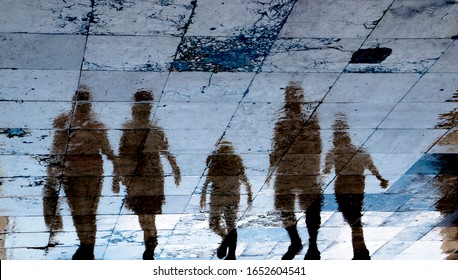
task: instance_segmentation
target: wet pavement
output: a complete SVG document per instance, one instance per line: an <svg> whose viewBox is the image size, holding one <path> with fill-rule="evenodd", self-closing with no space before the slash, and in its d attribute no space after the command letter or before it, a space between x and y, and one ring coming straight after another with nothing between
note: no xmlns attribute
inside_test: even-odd
<svg viewBox="0 0 458 280"><path fill-rule="evenodd" d="M458 2L442 0L346 0L330 1L294 0L147 0L143 1L99 0L50 1L2 0L0 18L0 259L40 260L45 259L160 259L164 260L223 259L256 260L305 259L340 260L360 259L389 260L458 259L458 63Z"/></svg>

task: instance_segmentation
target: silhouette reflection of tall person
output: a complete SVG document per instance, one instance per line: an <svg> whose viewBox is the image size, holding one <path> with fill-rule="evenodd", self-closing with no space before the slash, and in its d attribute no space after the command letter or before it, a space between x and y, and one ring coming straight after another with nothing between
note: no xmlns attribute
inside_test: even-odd
<svg viewBox="0 0 458 280"><path fill-rule="evenodd" d="M245 173L245 168L241 157L235 153L233 146L230 141L222 140L218 146L216 151L207 157L208 174L204 183L201 196L200 208L205 208L206 202L206 195L208 186L211 185L210 200L210 210L209 225L212 230L222 238L222 242L217 250L217 257L221 259L225 257L226 260L236 260L237 230L236 225L240 199L240 188L242 183L246 186L248 205L251 206L252 202L252 197L251 186Z"/></svg>
<svg viewBox="0 0 458 280"><path fill-rule="evenodd" d="M102 189L103 176L104 172L102 154L106 155L109 160L115 160L113 151L109 143L105 126L97 118L92 109L91 96L88 88L83 86L78 89L73 99L73 111L59 115L54 121L55 134L52 149L53 153L66 154L62 183L80 243L79 247L72 258L77 259L93 259L96 234L96 213ZM54 163L47 169L54 181L56 168L60 164ZM68 147L66 145L68 139Z"/></svg>
<svg viewBox="0 0 458 280"><path fill-rule="evenodd" d="M168 150L168 142L163 130L155 124L151 125L150 121L153 97L152 92L141 90L135 93L134 98L135 102L132 106L132 120L123 124L123 133L121 137L117 164L115 168L114 191L118 192L119 180L127 187L126 207L131 210L138 216L139 222L144 234L145 250L143 254L143 259L150 260L154 259L154 252L158 243L157 238L157 231L155 219L157 214L161 214L163 204L165 199L164 188L164 175L163 166L161 162L161 154L165 156L171 165L177 187L181 181L180 171L175 158Z"/></svg>
<svg viewBox="0 0 458 280"><path fill-rule="evenodd" d="M291 243L287 251L281 259L292 259L300 252L303 247L301 239L298 233L295 212L295 203L297 198L301 208L305 213L307 229L309 234L309 247L303 259L320 259L320 252L317 245L318 232L321 222L320 212L323 198L320 171L320 160L322 148L318 119L315 114L307 120L302 111L304 103L304 91L298 83L290 82L285 91L285 102L282 117L276 122L273 143L273 150L270 155L270 170L275 170L276 175L274 184L275 194L275 207L281 214L282 222L289 235Z"/></svg>
<svg viewBox="0 0 458 280"><path fill-rule="evenodd" d="M387 187L388 181L383 179L373 162L370 155L353 145L348 131L349 127L344 116L339 114L337 117L333 126L334 133L333 142L334 147L327 153L324 174L329 174L333 167L337 175L335 182L335 195L339 210L342 214L346 222L350 225L352 234L353 260L370 260L370 254L366 246L364 239L362 220L361 222L365 187L365 177L364 172L367 167L380 182L380 184L383 188ZM346 175L340 173L346 165L349 169Z"/></svg>

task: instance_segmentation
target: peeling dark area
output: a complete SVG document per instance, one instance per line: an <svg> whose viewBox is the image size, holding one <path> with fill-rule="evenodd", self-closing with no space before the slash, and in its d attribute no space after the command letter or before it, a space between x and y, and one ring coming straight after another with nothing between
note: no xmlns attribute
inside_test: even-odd
<svg viewBox="0 0 458 280"><path fill-rule="evenodd" d="M370 48L366 49L360 49L353 54L350 63L361 64L375 64L383 62L392 52L392 49L388 48Z"/></svg>
<svg viewBox="0 0 458 280"><path fill-rule="evenodd" d="M458 39L458 35L454 35L456 36L453 36L450 38L455 40Z"/></svg>
<svg viewBox="0 0 458 280"><path fill-rule="evenodd" d="M361 69L348 69L348 68L344 70L344 73L392 73L398 71L395 69L391 69L380 66L372 66L368 67L365 67Z"/></svg>
<svg viewBox="0 0 458 280"><path fill-rule="evenodd" d="M224 71L234 71L247 72L256 71L259 67L272 46L296 1L292 0L282 1L274 0L267 3L257 3L263 7L253 12L257 19L252 26L243 30L236 36L222 38L220 37L209 37L185 36L180 44L175 61L171 65L171 71L209 71L213 72ZM187 27L192 21L193 12L188 24L184 29L186 34ZM193 0L194 10L198 2Z"/></svg>
<svg viewBox="0 0 458 280"><path fill-rule="evenodd" d="M260 64L270 48L273 41L266 38L250 38L242 35L235 37L231 37L224 40L212 37L186 37L181 47L179 53L178 57L172 64L172 70L179 71L187 71L191 70L200 71L211 71L215 72L222 71L254 71Z"/></svg>
<svg viewBox="0 0 458 280"><path fill-rule="evenodd" d="M25 135L30 134L24 130L20 128L6 128L8 129L4 129L3 132L4 133L6 134L8 138L20 137L24 137Z"/></svg>

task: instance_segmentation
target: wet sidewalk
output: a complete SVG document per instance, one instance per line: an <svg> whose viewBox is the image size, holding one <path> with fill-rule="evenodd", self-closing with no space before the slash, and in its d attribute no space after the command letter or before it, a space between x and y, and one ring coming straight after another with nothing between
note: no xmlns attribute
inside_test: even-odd
<svg viewBox="0 0 458 280"><path fill-rule="evenodd" d="M0 259L26 260L57 259L138 259L185 260L231 259L246 260L313 259L332 260L367 259L380 260L437 260L458 258L458 138L457 126L458 78L458 2L441 0L371 0L365 1L255 0L153 0L137 1L93 0L49 1L2 0L0 13Z"/></svg>

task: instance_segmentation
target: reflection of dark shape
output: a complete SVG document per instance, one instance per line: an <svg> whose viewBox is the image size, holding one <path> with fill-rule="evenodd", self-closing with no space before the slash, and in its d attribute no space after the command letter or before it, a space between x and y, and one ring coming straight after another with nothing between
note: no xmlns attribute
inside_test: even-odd
<svg viewBox="0 0 458 280"><path fill-rule="evenodd" d="M320 215L323 197L321 188L320 169L320 160L322 148L319 123L317 117L313 115L308 121L302 113L302 108L304 101L303 89L297 83L290 83L285 91L284 115L276 122L272 154L270 154L270 169L275 171L276 175L274 184L275 192L275 208L281 212L282 222L290 237L291 243L282 259L293 259L301 250L303 246L297 230L295 211L295 200L298 199L301 209L305 214L307 227L309 235L309 247L304 259L320 259L320 252L317 245L318 232L321 222Z"/></svg>
<svg viewBox="0 0 458 280"><path fill-rule="evenodd" d="M442 250L447 259L458 260L458 247L455 242L458 240L458 154L449 153L451 154L432 153L423 155L403 176L414 176L416 182L424 180L425 186L420 190L423 191L428 188L432 187L432 189L439 197L434 205L436 210L442 214L444 219L439 225L441 234L443 238ZM395 185L399 183L403 183L402 177ZM431 181L430 177L434 177Z"/></svg>
<svg viewBox="0 0 458 280"><path fill-rule="evenodd" d="M361 49L357 50L352 56L350 63L359 64L357 63L373 64L380 63L384 61L392 52L393 51L389 48L380 48L376 47L378 48Z"/></svg>
<svg viewBox="0 0 458 280"><path fill-rule="evenodd" d="M349 128L344 117L336 119L333 127L334 131L333 148L327 153L324 174L329 174L333 167L337 175L335 182L335 194L338 207L347 223L350 225L352 231L353 259L358 260L366 260L370 259L370 254L365 244L363 232L363 228L361 220L365 186L365 177L364 172L367 167L380 181L383 188L387 187L388 181L382 178L372 160L369 154L363 152L351 143L351 139L348 130ZM348 170L345 175L340 173L351 159L351 164L347 165Z"/></svg>
<svg viewBox="0 0 458 280"><path fill-rule="evenodd" d="M252 201L251 185L249 183L245 173L245 169L241 157L235 153L231 143L228 141L223 140L218 146L216 151L207 158L208 173L202 190L200 206L205 209L206 199L206 194L209 183L211 184L210 205L210 217L209 224L211 229L223 239L217 251L217 255L220 259L226 257L225 260L235 260L236 256L235 254L237 241L237 231L236 227L237 217L240 200L240 186L242 182L245 185L248 193L248 204L251 205Z"/></svg>
<svg viewBox="0 0 458 280"><path fill-rule="evenodd" d="M5 246L6 236L4 235L2 236L0 236L0 260L5 260L6 258ZM0 233L6 233L6 232L8 225L8 217L2 216L0 216ZM3 186L2 188L3 182L1 176L2 176L1 169L0 170L0 198L3 197Z"/></svg>
<svg viewBox="0 0 458 280"><path fill-rule="evenodd" d="M434 179L432 183L435 188L436 186L442 196L435 205L437 210L441 212L445 219L441 232L443 239L442 249L443 253L447 255L446 259L453 260L458 260L458 247L453 242L458 240L458 160L458 154L438 154L437 158L441 160L441 169L439 174Z"/></svg>
<svg viewBox="0 0 458 280"><path fill-rule="evenodd" d="M80 243L79 247L72 259L93 259L96 234L96 212L101 194L103 177L103 160L100 152L106 155L110 160L114 160L114 155L109 143L104 125L98 121L92 110L91 97L89 90L81 86L74 96L74 111L59 115L54 121L55 132L52 153L65 154L65 167L61 161L52 162L48 168L49 179L45 194L51 198L57 198L58 192L56 185L60 166L64 166L64 170L61 182L63 186ZM57 206L51 203L51 210L45 206L45 217L55 211ZM61 224L60 216L53 223ZM51 222L47 220L47 225Z"/></svg>
<svg viewBox="0 0 458 280"><path fill-rule="evenodd" d="M150 119L153 97L151 92L141 90L134 94L135 102L132 106L132 120L123 124L124 131L121 138L118 159L115 168L115 177L113 187L115 192L119 192L119 179L127 188L126 207L134 212L138 217L140 225L144 233L145 251L143 255L143 259L154 259L154 251L157 245L157 232L155 220L156 214L162 213L162 207L165 198L164 193L164 173L161 161L161 154L165 156L171 164L175 178L175 182L178 186L181 180L179 167L177 165L175 158L168 150L168 144L167 139L162 129L156 125L150 125Z"/></svg>

